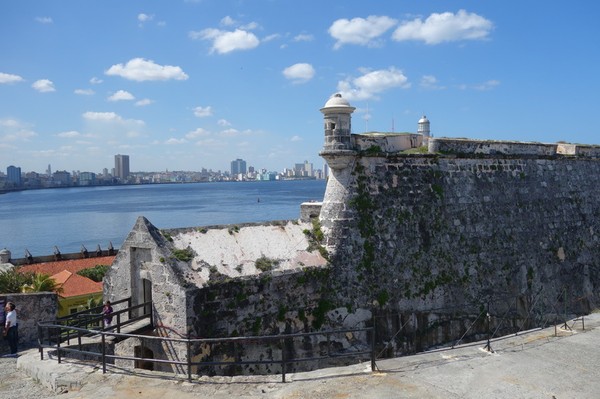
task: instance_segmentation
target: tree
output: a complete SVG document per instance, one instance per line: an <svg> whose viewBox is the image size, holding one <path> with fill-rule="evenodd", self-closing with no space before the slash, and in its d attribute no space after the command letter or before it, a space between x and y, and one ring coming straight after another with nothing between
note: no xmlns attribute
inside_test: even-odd
<svg viewBox="0 0 600 399"><path fill-rule="evenodd" d="M11 269L0 273L0 293L18 293L22 291L22 287L27 284L31 284L33 280L33 273L18 273L15 269Z"/></svg>
<svg viewBox="0 0 600 399"><path fill-rule="evenodd" d="M34 273L32 281L28 284L24 284L21 289L21 292L25 293L34 292L52 292L61 293L63 290L61 286L52 278L48 274Z"/></svg>
<svg viewBox="0 0 600 399"><path fill-rule="evenodd" d="M98 264L91 268L83 269L77 272L77 274L90 279L96 282L102 282L103 279L106 273L109 269L111 265L104 265Z"/></svg>

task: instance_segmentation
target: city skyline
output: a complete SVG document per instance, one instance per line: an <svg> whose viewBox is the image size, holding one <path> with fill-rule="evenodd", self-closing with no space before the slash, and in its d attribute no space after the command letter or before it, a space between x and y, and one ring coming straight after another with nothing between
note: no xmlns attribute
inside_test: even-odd
<svg viewBox="0 0 600 399"><path fill-rule="evenodd" d="M594 50L600 29L594 18L600 7L597 3L514 2L515 8L500 3L464 1L396 2L349 1L326 4L308 1L291 4L284 1L233 1L193 0L145 2L138 0L114 3L110 8L102 1L31 1L5 3L0 8L0 32L6 39L0 43L4 61L0 67L0 159L23 170L43 172L50 163L55 170L99 171L114 164L114 154L125 153L132 157L132 171L191 170L228 170L231 159L244 158L260 169L279 170L295 159L322 165L318 154L323 145L323 119L319 110L333 93L339 92L356 107L352 131L417 132L417 121L426 113L434 137L464 137L478 139L550 142L561 141L596 144L600 122L593 117L600 83L594 74L599 55Z"/></svg>

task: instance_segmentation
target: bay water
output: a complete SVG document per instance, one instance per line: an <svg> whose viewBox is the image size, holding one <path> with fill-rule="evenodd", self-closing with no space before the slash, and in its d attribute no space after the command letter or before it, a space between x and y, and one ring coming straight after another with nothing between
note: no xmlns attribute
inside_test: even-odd
<svg viewBox="0 0 600 399"><path fill-rule="evenodd" d="M117 250L135 223L138 216L144 216L154 225L160 229L296 219L300 217L300 203L314 200L322 201L326 184L325 180L286 180L282 181L228 182L112 186L30 190L0 194L0 248L10 249L13 258L23 258L26 248L34 256L51 255L56 245L62 253L80 252L82 244L92 253L99 244L103 250L107 249L110 241Z"/></svg>

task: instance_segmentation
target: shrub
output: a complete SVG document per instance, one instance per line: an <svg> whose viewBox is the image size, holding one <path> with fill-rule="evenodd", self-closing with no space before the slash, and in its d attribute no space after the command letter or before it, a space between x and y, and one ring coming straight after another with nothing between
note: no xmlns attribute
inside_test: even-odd
<svg viewBox="0 0 600 399"><path fill-rule="evenodd" d="M280 261L275 259L270 259L263 255L255 261L255 267L262 272L270 271L280 263Z"/></svg>
<svg viewBox="0 0 600 399"><path fill-rule="evenodd" d="M110 267L109 265L104 265L98 264L91 268L83 269L77 272L77 274L90 279L96 282L102 282L103 279Z"/></svg>
<svg viewBox="0 0 600 399"><path fill-rule="evenodd" d="M173 256L177 259L184 262L188 262L193 259L194 255L194 253L192 249L188 247L189 248L183 249L174 249L172 252Z"/></svg>

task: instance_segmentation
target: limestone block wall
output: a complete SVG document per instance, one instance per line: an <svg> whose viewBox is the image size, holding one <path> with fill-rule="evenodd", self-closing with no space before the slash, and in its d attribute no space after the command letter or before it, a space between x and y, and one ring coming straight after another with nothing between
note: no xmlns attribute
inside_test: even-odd
<svg viewBox="0 0 600 399"><path fill-rule="evenodd" d="M33 346L37 345L38 337L37 323L43 321L56 320L58 309L58 301L56 293L44 292L39 293L15 294L1 295L4 302L12 302L16 304L17 317L19 332L19 344L21 348L29 346Z"/></svg>
<svg viewBox="0 0 600 399"><path fill-rule="evenodd" d="M503 300L507 305L519 301L522 313L514 316L524 319L531 303L545 304L548 313L553 313L552 306L561 295L581 299L570 306L569 312L588 312L599 304L600 272L600 160L565 157L544 158L525 156L493 156L457 157L438 155L412 156L395 155L386 157L357 157L355 165L346 175L343 191L336 185L326 191L321 223L327 227L327 246L330 250L334 279L335 304L347 303L348 308L372 309L375 314L390 313L404 314L408 327L417 329L437 325L441 328L430 334L430 345L460 336L466 326L457 317L455 322L445 322L450 314L477 315L488 300ZM334 196L339 206L325 208L329 196Z"/></svg>
<svg viewBox="0 0 600 399"><path fill-rule="evenodd" d="M512 155L552 156L556 155L558 144L548 144L529 142L495 141L489 140L456 139L450 138L430 138L428 146L430 153L463 154Z"/></svg>
<svg viewBox="0 0 600 399"><path fill-rule="evenodd" d="M370 311L350 315L345 307L336 308L329 298L331 289L332 276L328 267L314 267L279 273L264 273L259 276L213 283L192 294L190 300L193 304L194 319L192 323L194 337L225 337L274 335L329 330L333 328L356 328L365 326L371 319ZM232 345L220 345L195 347L193 357L194 361L223 361L234 358L247 361L258 360L281 360L282 348L277 341L272 345L261 343L251 343L240 345L234 350ZM287 341L284 349L288 358L317 356L325 350L327 339L325 334L314 337ZM365 333L356 335L345 334L331 338L333 348L349 348L355 345L365 345L368 341ZM239 372L277 373L281 372L280 366L275 364L264 365L244 365ZM317 362L311 364L303 363L291 364L287 371L318 368Z"/></svg>
<svg viewBox="0 0 600 399"><path fill-rule="evenodd" d="M423 136L420 134L398 133L366 133L364 134L352 134L352 140L353 148L363 151L367 151L377 146L380 152L398 152L409 149L418 147L423 145Z"/></svg>

